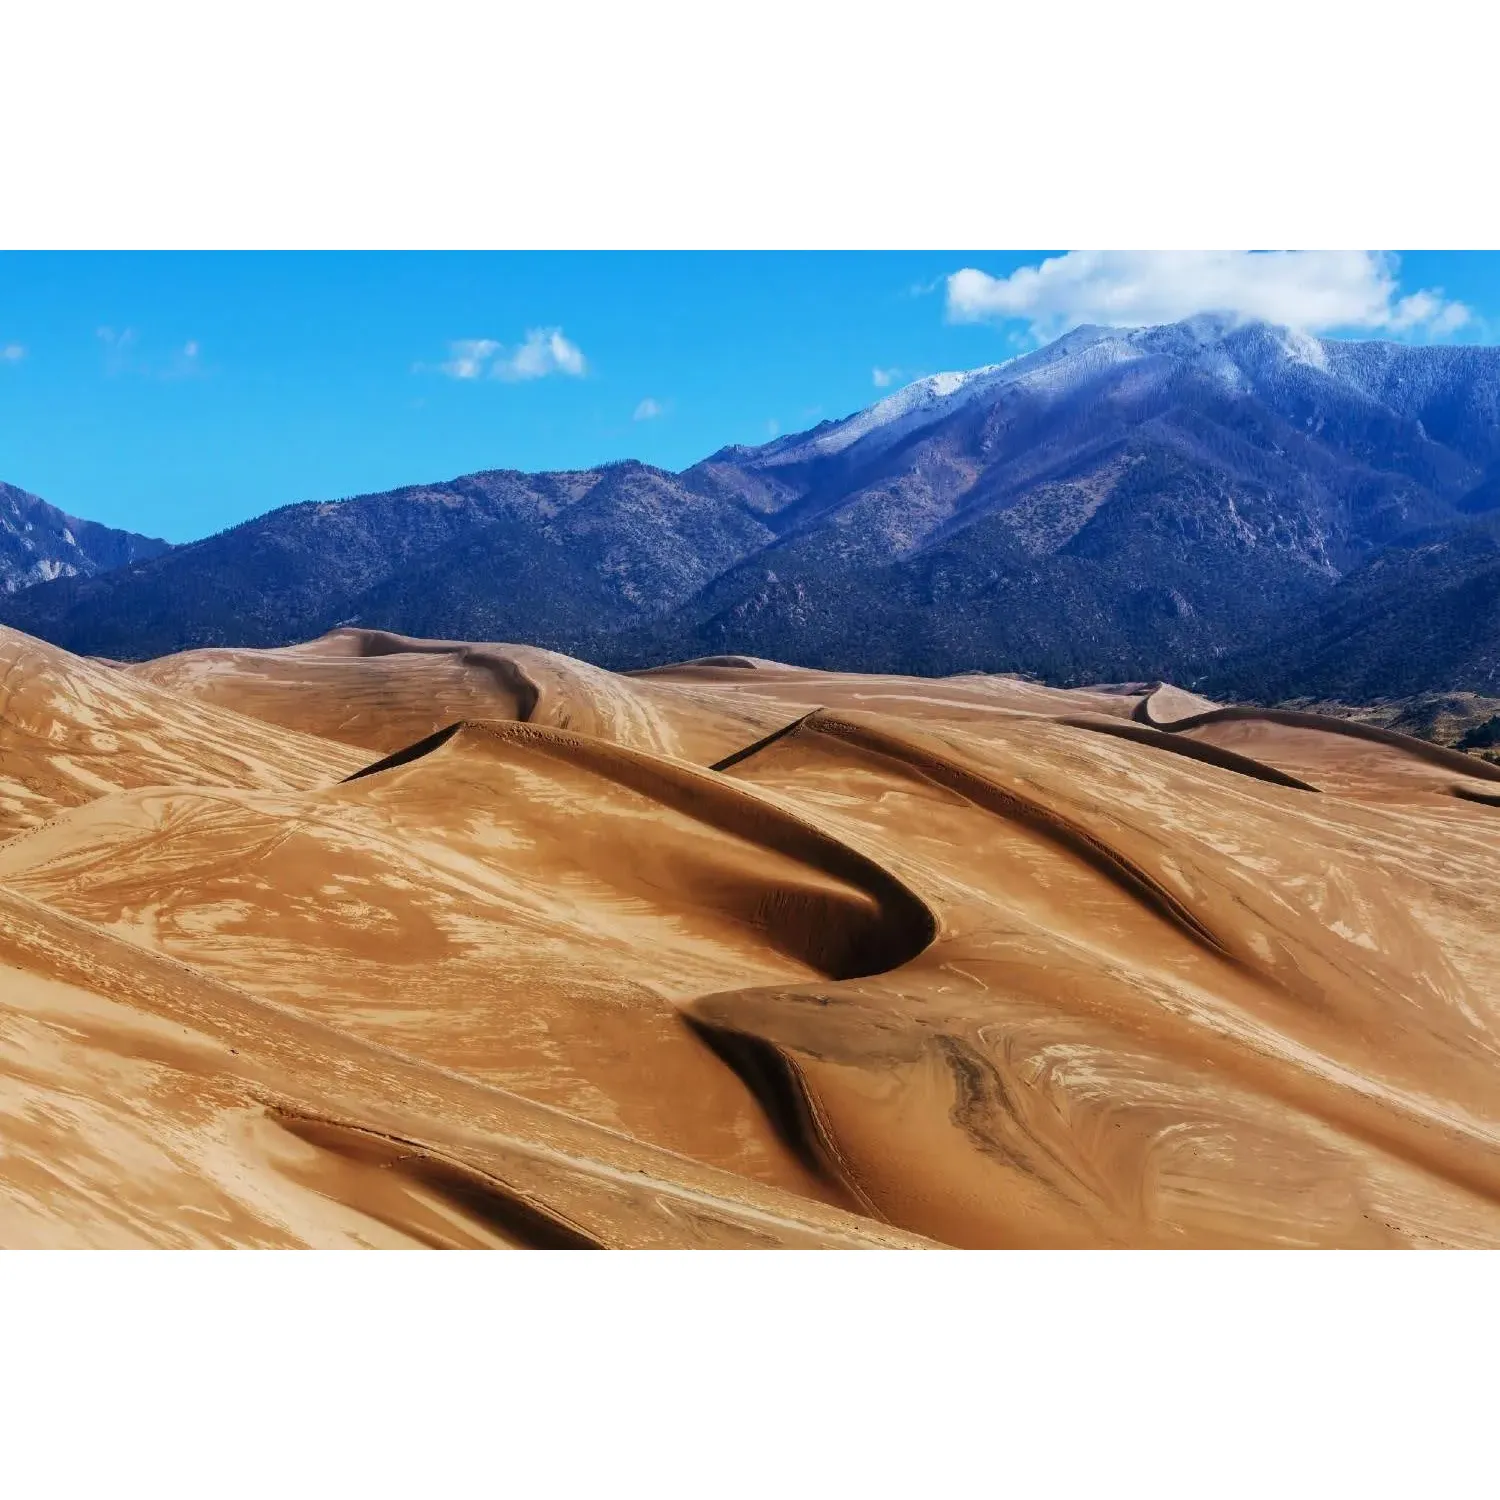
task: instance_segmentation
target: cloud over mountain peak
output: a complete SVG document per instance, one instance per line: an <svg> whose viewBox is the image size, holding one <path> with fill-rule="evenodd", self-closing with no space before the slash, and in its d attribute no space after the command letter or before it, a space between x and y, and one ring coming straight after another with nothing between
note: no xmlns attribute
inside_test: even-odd
<svg viewBox="0 0 1500 1500"><path fill-rule="evenodd" d="M1129 327L1170 323L1207 311L1316 331L1339 329L1449 334L1469 320L1470 309L1433 288L1402 294L1397 258L1377 251L1070 251L997 278L969 266L946 279L946 313L951 322L1026 320L1034 337L1043 341L1078 323Z"/></svg>

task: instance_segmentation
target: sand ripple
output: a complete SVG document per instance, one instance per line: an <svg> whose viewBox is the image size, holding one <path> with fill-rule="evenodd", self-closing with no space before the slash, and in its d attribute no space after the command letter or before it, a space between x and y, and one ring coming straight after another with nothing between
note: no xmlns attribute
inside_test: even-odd
<svg viewBox="0 0 1500 1500"><path fill-rule="evenodd" d="M1162 683L1066 692L1003 676L927 680L826 674L733 656L621 676L535 649L344 630L285 651L203 651L120 669L0 631L0 1046L0 1243L22 1245L333 1245L570 1248L629 1246L1363 1246L1500 1245L1500 771L1349 720L1211 705Z"/></svg>

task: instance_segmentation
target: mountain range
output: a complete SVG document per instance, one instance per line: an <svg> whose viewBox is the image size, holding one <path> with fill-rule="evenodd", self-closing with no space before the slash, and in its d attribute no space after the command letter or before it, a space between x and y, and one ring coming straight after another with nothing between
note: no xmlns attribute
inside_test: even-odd
<svg viewBox="0 0 1500 1500"><path fill-rule="evenodd" d="M111 528L68 515L34 495L0 481L0 595L10 595L35 584L61 578L90 577L165 553L170 547L165 541Z"/></svg>
<svg viewBox="0 0 1500 1500"><path fill-rule="evenodd" d="M180 548L60 518L77 557L32 546L30 570L0 571L0 579L43 579L0 598L0 619L78 653L133 660L206 645L276 646L351 624L437 638L528 642L620 669L708 655L746 654L830 669L949 675L974 670L1030 673L1061 684L1170 678L1222 697L1367 699L1442 690L1500 693L1500 349L1327 340L1271 325L1207 316L1144 329L1079 328L1044 348L997 366L924 378L852 416L756 447L730 446L677 474L630 461L583 471L535 474L496 470L374 495L289 506Z"/></svg>

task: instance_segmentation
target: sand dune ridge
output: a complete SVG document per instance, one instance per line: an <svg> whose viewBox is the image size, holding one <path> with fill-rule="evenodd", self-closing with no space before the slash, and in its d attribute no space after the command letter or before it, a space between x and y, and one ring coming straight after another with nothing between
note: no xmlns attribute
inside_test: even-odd
<svg viewBox="0 0 1500 1500"><path fill-rule="evenodd" d="M418 1245L459 1247L1496 1245L1500 1239L1500 857L1491 766L1384 731L1309 714L1210 704L1161 682L1063 690L1015 677L862 678L725 655L622 676L523 645L435 642L346 628L297 648L199 651L127 668L86 662L8 631L0 640L0 1038L0 1244Z"/></svg>

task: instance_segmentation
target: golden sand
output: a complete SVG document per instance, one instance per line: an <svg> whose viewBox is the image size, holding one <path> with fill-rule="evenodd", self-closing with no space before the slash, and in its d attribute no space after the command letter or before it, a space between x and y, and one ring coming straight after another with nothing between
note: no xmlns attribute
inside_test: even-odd
<svg viewBox="0 0 1500 1500"><path fill-rule="evenodd" d="M1217 706L1160 683L1066 691L1001 676L930 680L821 673L736 657L618 676L550 652L343 630L297 648L200 651L132 667L93 662L0 629L0 1244L11 1246L1371 1246L1500 1244L1500 769L1348 720Z"/></svg>

